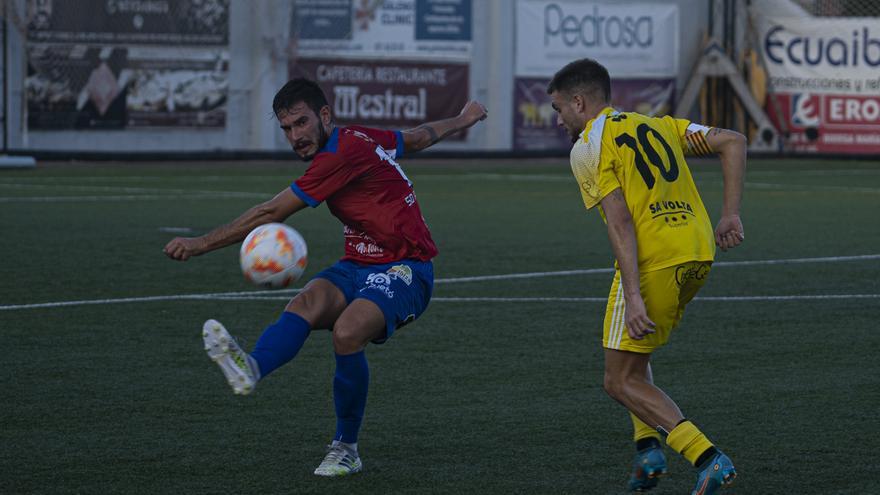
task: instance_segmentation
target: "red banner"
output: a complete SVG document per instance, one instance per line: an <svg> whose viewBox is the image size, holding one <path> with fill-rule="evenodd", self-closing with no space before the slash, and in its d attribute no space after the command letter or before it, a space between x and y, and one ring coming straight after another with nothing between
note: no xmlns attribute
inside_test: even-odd
<svg viewBox="0 0 880 495"><path fill-rule="evenodd" d="M795 93L778 93L769 96L775 100L770 102L769 112L776 125L780 124L780 117L784 120L782 128L788 128L790 135L788 143L794 151L802 152L858 153L873 154L880 153L880 96Z"/></svg>

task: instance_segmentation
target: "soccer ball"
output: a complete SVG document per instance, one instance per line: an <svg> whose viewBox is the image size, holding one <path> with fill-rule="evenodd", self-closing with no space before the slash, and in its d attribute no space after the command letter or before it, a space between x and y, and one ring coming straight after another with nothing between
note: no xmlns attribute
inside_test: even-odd
<svg viewBox="0 0 880 495"><path fill-rule="evenodd" d="M307 247L304 238L294 229L282 223L268 223L255 228L243 241L240 251L240 262L243 273L246 279L258 286L269 289L280 289L286 287L301 277L307 265Z"/></svg>

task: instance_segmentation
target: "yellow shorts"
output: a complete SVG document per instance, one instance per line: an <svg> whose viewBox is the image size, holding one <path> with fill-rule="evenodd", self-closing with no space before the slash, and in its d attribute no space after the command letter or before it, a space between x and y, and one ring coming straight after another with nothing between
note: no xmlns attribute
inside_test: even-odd
<svg viewBox="0 0 880 495"><path fill-rule="evenodd" d="M705 282L711 268L711 262L693 261L662 269L640 274L640 290L646 306L648 316L655 324L655 333L649 334L641 340L630 339L625 323L625 303L619 269L615 274L611 288L604 323L603 348L643 353L650 353L667 342L672 329L676 327L683 315L686 304L690 302Z"/></svg>

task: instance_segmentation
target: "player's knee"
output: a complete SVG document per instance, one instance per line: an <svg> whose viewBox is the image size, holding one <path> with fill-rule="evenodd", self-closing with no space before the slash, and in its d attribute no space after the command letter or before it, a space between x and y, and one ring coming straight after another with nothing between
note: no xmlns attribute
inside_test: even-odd
<svg viewBox="0 0 880 495"><path fill-rule="evenodd" d="M606 393L613 398L618 399L624 395L626 387L626 382L623 376L605 371L603 386Z"/></svg>
<svg viewBox="0 0 880 495"><path fill-rule="evenodd" d="M328 328L336 318L338 316L340 303L336 301L325 292L321 292L320 287L308 287L301 292L288 303L285 309L286 311L296 313L308 321L313 325L327 325L322 328Z"/></svg>
<svg viewBox="0 0 880 495"><path fill-rule="evenodd" d="M333 329L332 336L334 351L338 354L348 354L358 352L365 347L369 339L364 336L360 329L355 326L337 322Z"/></svg>
<svg viewBox="0 0 880 495"><path fill-rule="evenodd" d="M314 308L317 304L315 294L307 290L296 295L286 306L286 311L299 313L304 312L308 313L311 308Z"/></svg>

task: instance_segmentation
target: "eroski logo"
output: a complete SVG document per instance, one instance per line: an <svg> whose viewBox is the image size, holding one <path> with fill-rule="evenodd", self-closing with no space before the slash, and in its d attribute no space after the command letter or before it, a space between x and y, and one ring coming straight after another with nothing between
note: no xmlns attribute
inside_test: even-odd
<svg viewBox="0 0 880 495"><path fill-rule="evenodd" d="M819 108L818 99L813 97L808 93L793 94L791 98L791 120L792 124L802 126L815 126L819 124Z"/></svg>

